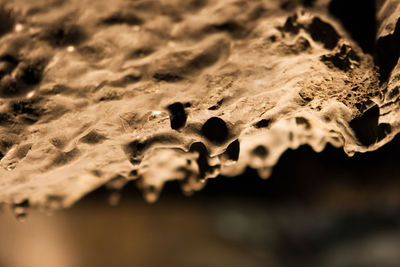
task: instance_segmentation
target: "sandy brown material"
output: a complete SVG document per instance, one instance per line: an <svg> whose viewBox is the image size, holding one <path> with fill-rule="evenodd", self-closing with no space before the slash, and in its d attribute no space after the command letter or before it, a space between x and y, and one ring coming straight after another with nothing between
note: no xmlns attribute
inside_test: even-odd
<svg viewBox="0 0 400 267"><path fill-rule="evenodd" d="M67 207L92 190L104 184L119 190L128 180L137 180L147 201L155 201L164 183L170 180L181 180L183 192L190 193L203 187L206 179L222 174L232 176L239 174L248 166L258 169L261 176L267 178L284 150L308 143L316 152L321 151L328 142L338 147L342 146L347 154L374 150L391 140L399 130L398 105L399 65L391 69L383 51L397 42L400 13L385 2L378 14L379 26L377 44L380 51L376 59L362 50L336 18L329 14L326 1L294 1L290 4L281 1L241 0L208 1L204 0L126 1L27 1L20 0L4 3L0 9L4 23L0 30L0 133L1 139L0 202L29 204L44 207Z"/></svg>

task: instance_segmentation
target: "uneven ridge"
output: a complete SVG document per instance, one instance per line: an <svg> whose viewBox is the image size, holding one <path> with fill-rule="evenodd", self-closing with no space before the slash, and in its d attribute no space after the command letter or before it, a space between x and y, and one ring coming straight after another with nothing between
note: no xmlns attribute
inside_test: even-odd
<svg viewBox="0 0 400 267"><path fill-rule="evenodd" d="M10 2L4 1L0 8L0 201L18 206L37 206L50 209L70 206L84 195L99 186L106 185L113 190L120 190L129 180L136 180L148 202L156 200L165 182L180 179L183 192L189 194L204 187L207 179L221 174L232 176L240 174L247 165L257 169L261 177L267 178L284 150L308 144L317 152L322 151L328 142L343 149L348 155L375 150L392 139L399 131L399 97L400 75L398 47L400 43L400 6L397 1L379 1L376 12L376 42L373 48L349 31L348 24L335 9L339 1L297 1L227 0L113 1L111 8L108 1L71 0L67 1L53 0L33 1L18 0Z"/></svg>

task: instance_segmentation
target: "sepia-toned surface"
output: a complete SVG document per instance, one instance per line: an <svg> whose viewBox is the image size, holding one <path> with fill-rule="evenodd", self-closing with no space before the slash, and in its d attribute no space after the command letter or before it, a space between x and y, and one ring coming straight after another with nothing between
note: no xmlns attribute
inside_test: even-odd
<svg viewBox="0 0 400 267"><path fill-rule="evenodd" d="M255 170L247 170L245 174L234 178L222 177L210 180L204 189L190 197L182 196L177 182L168 182L158 202L150 204L143 201L137 188L131 183L124 188L119 206L107 206L108 190L102 188L91 193L69 209L58 211L50 216L32 209L24 222L16 220L12 210L5 206L0 212L0 267L85 267L89 266L188 267L204 266L297 267L397 267L400 259L400 182L399 155L400 141L398 136L394 141L375 151L368 153L359 153L349 159L341 149L329 145L319 155L307 146L285 152L268 180L259 179Z"/></svg>
<svg viewBox="0 0 400 267"><path fill-rule="evenodd" d="M327 143L343 148L348 155L375 150L392 139L399 130L399 79L398 50L400 25L397 1L380 1L377 11L378 25L375 53L361 49L338 19L330 14L328 1L315 1L301 6L300 2L227 0L213 1L111 1L29 1L5 1L1 7L0 46L0 159L0 202L19 204L21 209L29 205L52 209L69 206L89 192L105 184L112 190L119 190L128 180L136 180L146 199L151 202L156 201L165 181L180 180L183 191L188 194L201 189L207 180L220 174L234 176L242 173L247 166L257 169L260 176L267 178L283 152L306 143L319 153Z"/></svg>

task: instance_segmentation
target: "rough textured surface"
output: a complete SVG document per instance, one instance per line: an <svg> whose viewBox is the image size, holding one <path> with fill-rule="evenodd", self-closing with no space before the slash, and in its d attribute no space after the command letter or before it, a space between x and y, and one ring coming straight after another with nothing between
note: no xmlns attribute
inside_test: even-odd
<svg viewBox="0 0 400 267"><path fill-rule="evenodd" d="M112 6L106 1L65 1L55 0L33 1L18 0L0 5L1 20L0 33L0 166L0 202L32 205L52 208L69 206L88 192L104 184L117 191L129 180L136 180L148 201L155 201L164 183L170 180L180 180L184 192L189 194L203 187L207 178L215 177L219 174L234 176L241 173L247 165L256 168L261 176L267 178L284 150L308 143L316 152L321 151L328 142L338 147L342 145L347 155L374 150L393 138L399 130L399 89L400 73L398 48L400 36L399 6L397 1L380 1L377 10L377 39L375 53L366 54L352 38L339 14L330 15L329 1L264 1L226 0L114 1Z"/></svg>

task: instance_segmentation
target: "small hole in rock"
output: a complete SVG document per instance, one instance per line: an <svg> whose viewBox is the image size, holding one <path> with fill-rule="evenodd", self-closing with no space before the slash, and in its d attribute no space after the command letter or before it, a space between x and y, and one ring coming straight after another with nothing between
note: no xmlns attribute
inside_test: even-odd
<svg viewBox="0 0 400 267"><path fill-rule="evenodd" d="M317 42L321 42L324 46L326 48L332 50L337 44L340 38L340 37L334 28L329 24L323 21L320 18L316 17L311 21L313 22L309 25L308 30L310 33L313 40Z"/></svg>
<svg viewBox="0 0 400 267"><path fill-rule="evenodd" d="M257 128L264 128L268 127L271 123L271 120L269 119L263 119L261 120L254 125Z"/></svg>
<svg viewBox="0 0 400 267"><path fill-rule="evenodd" d="M238 139L236 139L236 140L229 144L225 152L224 151L224 155L226 155L228 159L235 161L237 161L239 157L240 149L240 143Z"/></svg>
<svg viewBox="0 0 400 267"><path fill-rule="evenodd" d="M183 78L180 76L175 74L169 73L155 73L153 76L153 78L157 81L173 82L177 82L182 80Z"/></svg>
<svg viewBox="0 0 400 267"><path fill-rule="evenodd" d="M311 124L310 123L306 118L302 117L296 117L295 120L296 120L296 124L301 125L303 125L306 129L310 129L311 128Z"/></svg>
<svg viewBox="0 0 400 267"><path fill-rule="evenodd" d="M131 170L129 174L130 177L134 177L138 175L138 173L136 169L132 170Z"/></svg>
<svg viewBox="0 0 400 267"><path fill-rule="evenodd" d="M391 125L384 123L378 125L379 113L379 107L376 105L371 108L365 112L359 117L355 118L350 122L350 126L353 130L357 138L361 144L367 147L381 140L387 136L391 131Z"/></svg>
<svg viewBox="0 0 400 267"><path fill-rule="evenodd" d="M205 122L201 129L201 132L203 136L204 136L210 141L217 144L220 144L226 141L227 138L229 133L228 128L224 120L221 119L217 117L212 117Z"/></svg>
<svg viewBox="0 0 400 267"><path fill-rule="evenodd" d="M187 115L185 111L184 106L182 103L178 102L175 103L170 105L167 108L170 114L170 124L172 129L177 130L185 126L187 119Z"/></svg>
<svg viewBox="0 0 400 267"><path fill-rule="evenodd" d="M252 150L252 154L261 158L265 158L267 157L269 153L268 149L264 146L263 145L259 145L257 146Z"/></svg>

